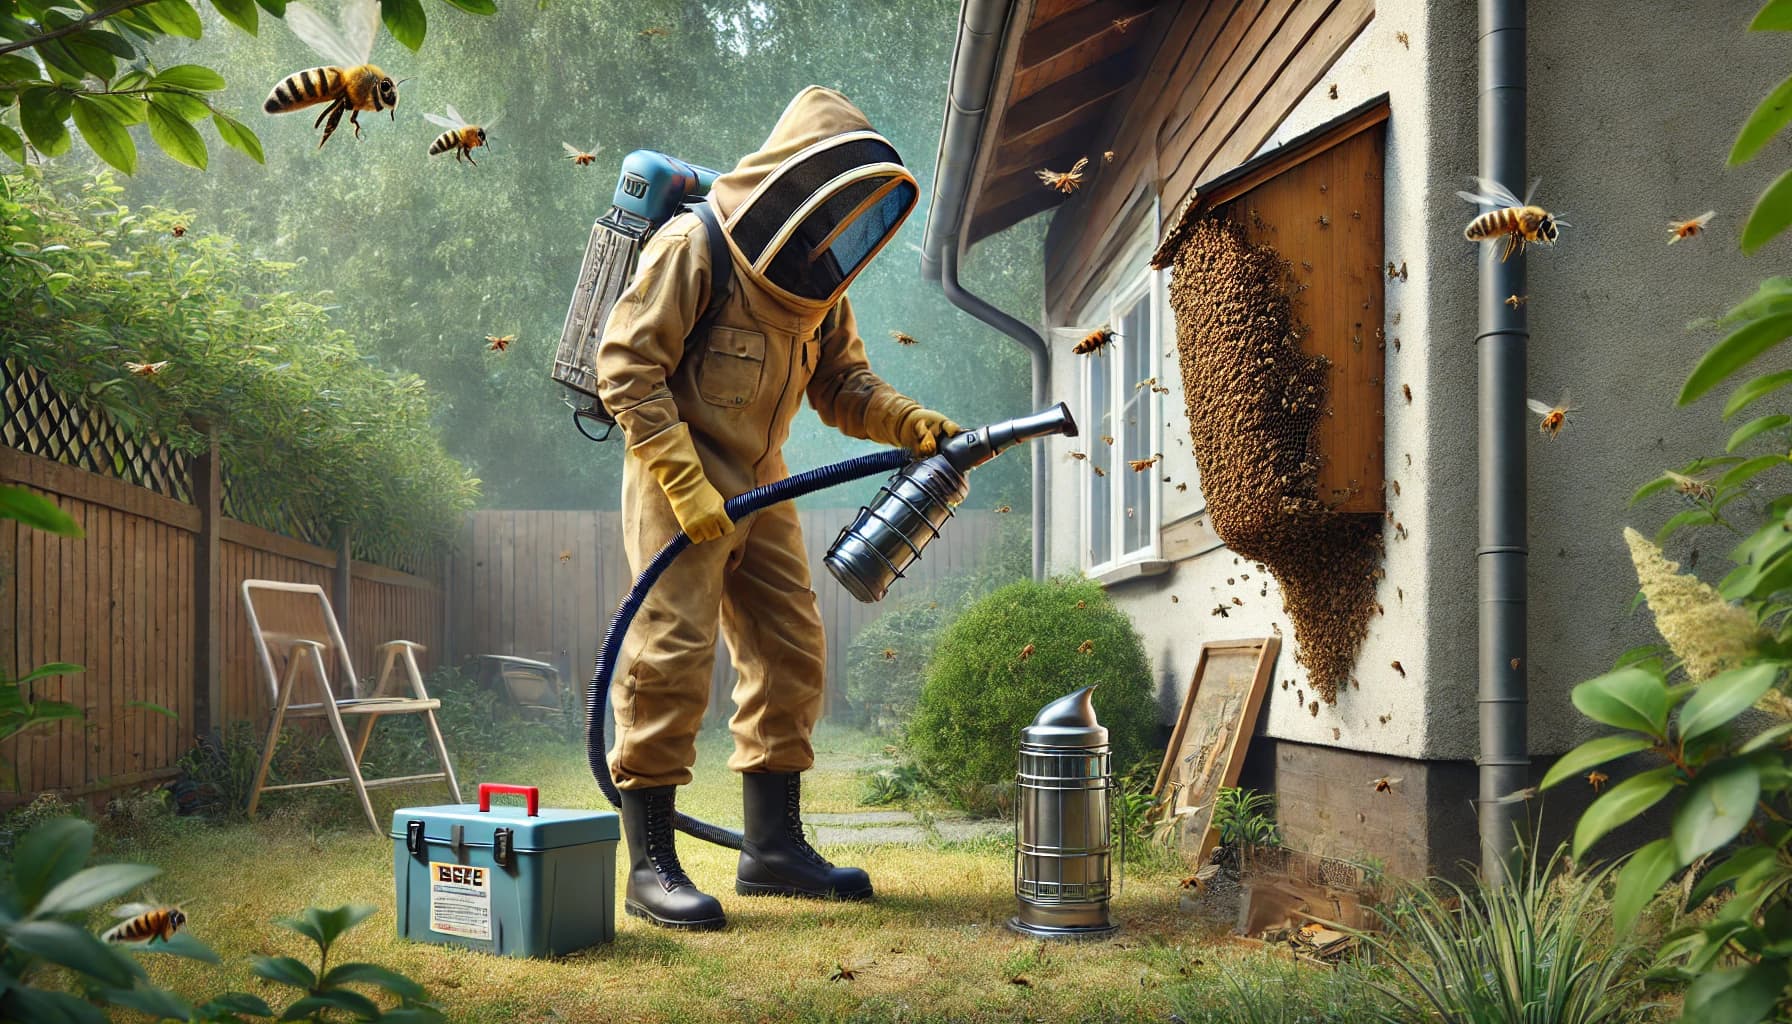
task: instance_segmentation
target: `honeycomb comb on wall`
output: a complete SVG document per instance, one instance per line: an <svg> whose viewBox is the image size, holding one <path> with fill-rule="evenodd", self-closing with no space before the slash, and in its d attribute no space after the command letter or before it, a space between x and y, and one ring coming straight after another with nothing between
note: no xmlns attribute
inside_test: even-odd
<svg viewBox="0 0 1792 1024"><path fill-rule="evenodd" d="M1374 576L1382 555L1382 517L1332 512L1320 499L1315 431L1326 404L1326 360L1302 350L1290 294L1291 266L1274 248L1252 243L1239 226L1215 217L1187 225L1174 258L1170 294L1191 437L1212 528L1233 552L1267 567L1279 584L1298 645L1298 660L1308 671L1312 688L1330 705L1346 684L1376 605Z"/></svg>

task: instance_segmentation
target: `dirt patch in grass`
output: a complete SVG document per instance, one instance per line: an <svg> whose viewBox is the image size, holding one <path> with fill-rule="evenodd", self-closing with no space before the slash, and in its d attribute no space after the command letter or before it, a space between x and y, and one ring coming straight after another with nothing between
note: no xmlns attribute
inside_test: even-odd
<svg viewBox="0 0 1792 1024"><path fill-rule="evenodd" d="M256 823L188 824L130 851L167 869L166 888L189 902L192 931L224 957L223 969L157 958L150 966L160 980L181 992L259 991L246 963L251 954L307 955L300 939L268 923L310 904L375 903L381 912L351 935L338 956L395 967L425 984L454 1022L611 1021L1164 1021L1172 1010L1172 988L1184 986L1205 957L1237 955L1211 925L1198 925L1178 909L1177 877L1130 870L1114 911L1124 928L1113 940L1084 944L1039 944L1005 929L1013 912L1011 840L822 846L829 857L867 868L878 888L878 900L864 905L740 897L732 893L735 853L691 840L680 843L685 865L697 883L722 898L731 921L723 933L683 934L655 929L619 913L615 943L559 960L515 960L400 940L395 936L391 842L369 835L344 808L339 827L320 828L313 804L277 805ZM806 776L806 807L818 813L859 813L857 766L872 753L856 735L822 733L817 769ZM602 802L577 750L559 747L521 761L501 780L541 785L545 806L596 807ZM695 784L681 794L681 807L723 825L739 824L739 780L723 769L727 738L705 735ZM439 803L440 789L400 794L405 803Z"/></svg>

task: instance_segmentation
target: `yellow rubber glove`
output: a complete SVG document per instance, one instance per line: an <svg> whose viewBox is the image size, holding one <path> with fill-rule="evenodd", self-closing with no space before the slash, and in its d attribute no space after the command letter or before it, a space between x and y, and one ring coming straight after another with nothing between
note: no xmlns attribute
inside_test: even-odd
<svg viewBox="0 0 1792 1024"><path fill-rule="evenodd" d="M897 436L902 445L921 455L931 455L936 451L938 441L962 433L962 428L939 412L918 407L904 415L897 428Z"/></svg>
<svg viewBox="0 0 1792 1024"><path fill-rule="evenodd" d="M689 426L681 422L630 448L630 452L641 458L662 488L682 529L694 543L702 543L732 533L735 525L727 516L724 498L708 481L690 437Z"/></svg>

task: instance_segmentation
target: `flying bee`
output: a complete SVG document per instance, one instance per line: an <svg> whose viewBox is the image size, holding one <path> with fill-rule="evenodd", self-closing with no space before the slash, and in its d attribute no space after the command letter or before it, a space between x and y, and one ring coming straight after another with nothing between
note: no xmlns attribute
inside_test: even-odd
<svg viewBox="0 0 1792 1024"><path fill-rule="evenodd" d="M1181 888L1193 889L1196 895L1204 895L1210 882L1220 871L1220 864L1208 864L1197 870L1194 875L1183 878L1179 884Z"/></svg>
<svg viewBox="0 0 1792 1024"><path fill-rule="evenodd" d="M1564 391L1557 405L1551 406L1534 399L1527 399L1527 405L1530 410L1541 417L1538 431L1548 435L1553 439L1558 436L1566 424L1569 413L1575 408L1569 402L1568 392Z"/></svg>
<svg viewBox="0 0 1792 1024"><path fill-rule="evenodd" d="M1115 338L1115 334L1109 326L1105 325L1088 334L1073 347L1072 353L1076 355L1084 355L1098 353L1105 349Z"/></svg>
<svg viewBox="0 0 1792 1024"><path fill-rule="evenodd" d="M1176 488L1178 492L1186 492L1188 488L1187 482L1177 483Z"/></svg>
<svg viewBox="0 0 1792 1024"><path fill-rule="evenodd" d="M1022 649L1019 655L1019 659L1024 661L1030 658L1036 652L1036 646L1032 643L1028 643Z"/></svg>
<svg viewBox="0 0 1792 1024"><path fill-rule="evenodd" d="M1116 155L1113 150L1103 151L1102 157L1104 162L1112 162Z"/></svg>
<svg viewBox="0 0 1792 1024"><path fill-rule="evenodd" d="M1077 647L1077 652L1083 654L1093 654L1093 639L1086 639Z"/></svg>
<svg viewBox="0 0 1792 1024"><path fill-rule="evenodd" d="M357 115L363 111L390 111L393 120L398 99L397 83L380 68L368 62L381 20L378 0L344 0L338 25L333 25L304 3L288 4L285 21L293 33L332 64L299 71L278 82L264 102L264 113L279 114L322 103L327 105L313 124L324 128L319 147L328 141L346 111L357 138L362 134Z"/></svg>
<svg viewBox="0 0 1792 1024"><path fill-rule="evenodd" d="M1138 382L1134 386L1135 392L1147 388L1156 389L1158 379L1156 376L1152 376Z"/></svg>
<svg viewBox="0 0 1792 1024"><path fill-rule="evenodd" d="M1402 384L1402 393L1407 404L1411 404L1413 400L1413 395L1409 384Z"/></svg>
<svg viewBox="0 0 1792 1024"><path fill-rule="evenodd" d="M644 38L655 38L668 36L672 33L669 28L661 26L651 26L640 31L639 35Z"/></svg>
<svg viewBox="0 0 1792 1024"><path fill-rule="evenodd" d="M1104 444L1111 446L1113 445L1115 440L1113 436L1104 434L1100 437Z"/></svg>
<svg viewBox="0 0 1792 1024"><path fill-rule="evenodd" d="M1596 794L1602 791L1603 786L1609 781L1609 776L1605 773L1596 770L1588 773L1586 779Z"/></svg>
<svg viewBox="0 0 1792 1024"><path fill-rule="evenodd" d="M187 229L186 225L177 223L173 225L170 230L172 237L177 238L182 238L187 233Z"/></svg>
<svg viewBox="0 0 1792 1024"><path fill-rule="evenodd" d="M476 166L476 162L472 158L472 150L487 145L487 130L496 125L499 119L495 117L484 126L471 124L465 120L453 106L449 104L446 116L426 113L423 117L431 123L447 129L433 141L429 148L429 155L434 156L451 151L455 151L457 162L463 159Z"/></svg>
<svg viewBox="0 0 1792 1024"><path fill-rule="evenodd" d="M1406 49L1410 49L1410 40L1408 34L1404 31L1398 31L1395 35L1397 41Z"/></svg>
<svg viewBox="0 0 1792 1024"><path fill-rule="evenodd" d="M1668 244L1673 244L1681 240L1694 237L1702 232L1715 215L1715 211L1708 211L1698 216L1687 220L1671 222L1669 226L1670 236Z"/></svg>
<svg viewBox="0 0 1792 1024"><path fill-rule="evenodd" d="M1677 492L1695 500L1711 500L1715 495L1715 489L1708 481L1667 470L1665 474L1674 484Z"/></svg>
<svg viewBox="0 0 1792 1024"><path fill-rule="evenodd" d="M1047 187L1066 194L1075 192L1083 182L1083 171L1089 162L1087 157L1081 157L1067 172L1057 172L1046 169L1036 170L1036 175Z"/></svg>
<svg viewBox="0 0 1792 1024"><path fill-rule="evenodd" d="M563 147L569 158L576 166L583 167L588 166L594 162L597 156L602 150L602 145L595 146L589 151L581 150L563 141Z"/></svg>
<svg viewBox="0 0 1792 1024"><path fill-rule="evenodd" d="M1134 473L1147 471L1158 462L1158 456L1154 456L1144 459L1140 459L1128 460L1129 466Z"/></svg>
<svg viewBox="0 0 1792 1024"><path fill-rule="evenodd" d="M1480 194L1460 190L1457 195L1469 203L1495 208L1472 220L1464 229L1464 238L1474 242L1506 240L1500 261L1504 262L1515 252L1522 253L1527 244L1553 244L1557 241L1559 228L1571 226L1544 209L1531 203L1530 197L1520 200L1498 182L1479 178Z"/></svg>
<svg viewBox="0 0 1792 1024"><path fill-rule="evenodd" d="M165 369L169 364L168 359L155 362L145 363L125 361L124 365L127 371L136 376L143 377L154 377Z"/></svg>
<svg viewBox="0 0 1792 1024"><path fill-rule="evenodd" d="M995 509L996 512L1000 514L1006 514L1012 512L1012 506L1008 504L1002 504Z"/></svg>
<svg viewBox="0 0 1792 1024"><path fill-rule="evenodd" d="M1524 295L1512 294L1503 302L1516 310L1525 304L1528 299L1528 295Z"/></svg>
<svg viewBox="0 0 1792 1024"><path fill-rule="evenodd" d="M187 917L180 909L169 906L158 906L142 903L130 903L119 907L115 912L116 916L127 918L101 935L102 941L110 943L127 943L158 940L167 943L186 922Z"/></svg>
<svg viewBox="0 0 1792 1024"><path fill-rule="evenodd" d="M901 331L895 330L890 330L890 335L897 344L903 346L912 346L918 344L917 339L910 335Z"/></svg>
<svg viewBox="0 0 1792 1024"><path fill-rule="evenodd" d="M898 652L892 648L887 648L883 650L882 655L885 660L893 660L898 656Z"/></svg>
<svg viewBox="0 0 1792 1024"><path fill-rule="evenodd" d="M564 549L559 552L558 557L559 562L563 564L570 562L573 556L573 552L569 549Z"/></svg>
<svg viewBox="0 0 1792 1024"><path fill-rule="evenodd" d="M1394 786L1402 782L1402 778L1396 777L1383 776L1376 779L1372 780L1371 784L1375 792L1380 793L1391 793Z"/></svg>
<svg viewBox="0 0 1792 1024"><path fill-rule="evenodd" d="M1396 660L1391 662L1391 666L1402 678L1406 678L1406 673L1400 661Z"/></svg>
<svg viewBox="0 0 1792 1024"><path fill-rule="evenodd" d="M1087 454L1081 451L1073 450L1067 453L1070 458L1074 460L1081 461L1087 459Z"/></svg>
<svg viewBox="0 0 1792 1024"><path fill-rule="evenodd" d="M501 353L506 351L516 338L515 334L500 336L486 336L488 350Z"/></svg>
<svg viewBox="0 0 1792 1024"><path fill-rule="evenodd" d="M1091 468L1096 477L1105 477L1106 473L1100 466L1092 465Z"/></svg>

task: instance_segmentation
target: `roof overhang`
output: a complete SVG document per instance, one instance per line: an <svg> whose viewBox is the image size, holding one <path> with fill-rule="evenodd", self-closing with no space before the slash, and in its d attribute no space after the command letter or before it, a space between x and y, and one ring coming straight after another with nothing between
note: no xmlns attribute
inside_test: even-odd
<svg viewBox="0 0 1792 1024"><path fill-rule="evenodd" d="M923 277L938 281L942 258L949 247L955 257L975 242L1064 202L1070 194L1047 187L1037 174L1039 170L1067 171L1080 159L1089 158L1091 176L1102 155L1089 149L1093 141L1105 137L1109 118L1153 54L1157 14L1180 6L1155 0L964 0L923 246Z"/></svg>

